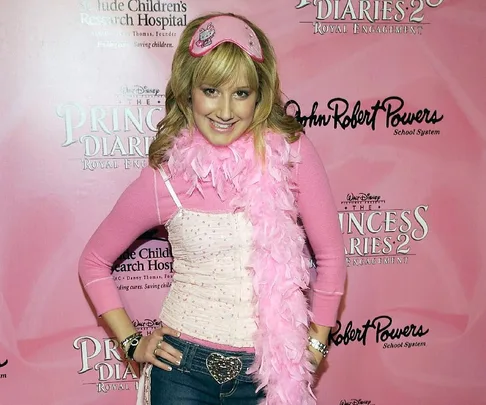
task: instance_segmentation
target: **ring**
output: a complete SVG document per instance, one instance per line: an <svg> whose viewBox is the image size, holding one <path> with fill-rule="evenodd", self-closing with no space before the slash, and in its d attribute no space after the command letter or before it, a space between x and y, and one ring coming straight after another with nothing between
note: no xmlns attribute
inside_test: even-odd
<svg viewBox="0 0 486 405"><path fill-rule="evenodd" d="M163 339L162 339L157 343L156 348L160 349L162 348L161 346L163 342Z"/></svg>
<svg viewBox="0 0 486 405"><path fill-rule="evenodd" d="M156 347L153 352L154 357L157 357L157 354L156 353L159 348L160 347Z"/></svg>

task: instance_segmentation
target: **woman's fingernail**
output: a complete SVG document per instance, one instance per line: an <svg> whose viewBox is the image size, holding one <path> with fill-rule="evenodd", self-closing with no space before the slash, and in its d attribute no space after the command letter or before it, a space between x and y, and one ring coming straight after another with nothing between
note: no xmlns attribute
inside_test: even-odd
<svg viewBox="0 0 486 405"><path fill-rule="evenodd" d="M170 366L168 366L168 371L172 371L172 367Z"/></svg>
<svg viewBox="0 0 486 405"><path fill-rule="evenodd" d="M177 337L180 337L181 336L181 332L178 332L177 335Z"/></svg>

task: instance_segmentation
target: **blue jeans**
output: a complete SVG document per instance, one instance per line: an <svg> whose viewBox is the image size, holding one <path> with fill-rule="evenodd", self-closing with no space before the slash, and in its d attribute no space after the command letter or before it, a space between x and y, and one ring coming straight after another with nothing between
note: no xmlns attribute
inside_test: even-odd
<svg viewBox="0 0 486 405"><path fill-rule="evenodd" d="M257 393L255 391L257 386L251 376L247 375L246 371L254 361L254 355L250 353L217 350L182 340L165 334L164 340L184 354L180 366L171 365L173 371L166 371L154 366L151 372L151 405L255 405L265 396L262 390ZM221 359L221 356L233 358L232 363L237 365L233 373L227 373L227 359L222 362L214 361L214 359ZM210 368L220 383L211 375ZM209 356L209 363L206 362Z"/></svg>

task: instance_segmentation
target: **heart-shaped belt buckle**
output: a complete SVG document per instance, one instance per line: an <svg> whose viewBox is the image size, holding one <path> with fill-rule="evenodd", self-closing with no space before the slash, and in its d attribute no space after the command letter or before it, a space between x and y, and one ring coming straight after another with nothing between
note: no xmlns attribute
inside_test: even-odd
<svg viewBox="0 0 486 405"><path fill-rule="evenodd" d="M242 362L240 358L236 357L226 357L218 353L211 353L206 360L206 365L209 372L216 382L222 384L231 380L235 378L240 372L242 368Z"/></svg>

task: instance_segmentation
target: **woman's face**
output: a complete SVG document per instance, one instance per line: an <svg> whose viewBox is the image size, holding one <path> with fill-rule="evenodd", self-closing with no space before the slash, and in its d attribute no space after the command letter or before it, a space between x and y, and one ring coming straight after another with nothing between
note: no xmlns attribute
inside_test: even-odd
<svg viewBox="0 0 486 405"><path fill-rule="evenodd" d="M204 137L212 144L218 146L225 146L230 144L246 133L253 120L257 98L256 92L250 88L246 79L243 75L239 75L239 78L234 83L222 85L216 88L205 84L199 86L192 89L192 111L195 124Z"/></svg>

